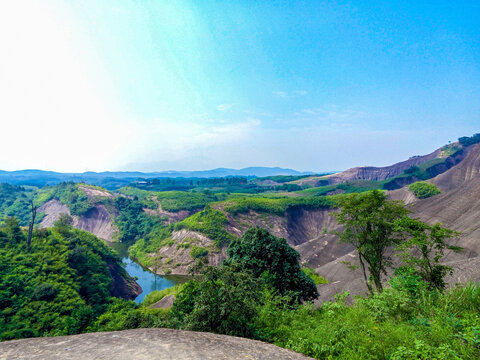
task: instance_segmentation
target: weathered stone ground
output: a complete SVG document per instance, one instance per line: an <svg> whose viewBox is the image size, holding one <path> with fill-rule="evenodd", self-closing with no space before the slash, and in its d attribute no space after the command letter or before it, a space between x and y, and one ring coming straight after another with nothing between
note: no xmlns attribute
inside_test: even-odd
<svg viewBox="0 0 480 360"><path fill-rule="evenodd" d="M189 359L267 359L279 360L310 359L302 355L270 344L243 338L207 333L182 331L170 329L135 329L115 332L92 333L68 336L36 338L0 342L0 359L58 360L71 359L90 360L88 359L103 360L109 359L120 360Z"/></svg>

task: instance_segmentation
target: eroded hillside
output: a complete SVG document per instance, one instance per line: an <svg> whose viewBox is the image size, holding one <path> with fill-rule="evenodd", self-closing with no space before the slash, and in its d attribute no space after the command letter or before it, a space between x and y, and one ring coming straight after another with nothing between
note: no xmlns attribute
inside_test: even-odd
<svg viewBox="0 0 480 360"><path fill-rule="evenodd" d="M446 280L451 284L468 281L480 281L480 198L477 194L480 190L480 144L465 147L463 160L445 172L428 181L442 189L440 194L424 199L417 199L413 193L406 187L390 192L390 198L398 200L403 200L412 211L412 216L432 225L439 222L448 227L459 232L459 236L451 240L450 243L463 247L464 251L457 253L450 251L446 251L445 262L454 268L454 274ZM344 262L355 263L356 253L354 251L317 268L317 272L330 280L330 284L321 286L321 300L330 298L338 291L348 290L352 293L361 293L365 288L359 271L348 271Z"/></svg>
<svg viewBox="0 0 480 360"><path fill-rule="evenodd" d="M61 202L58 198L54 197L39 207L38 212L45 214L40 224L41 228L51 227L59 218L61 214L66 214L72 217L73 221L72 225L76 228L90 232L102 239L108 241L112 241L118 233L118 229L113 220L116 214L114 210L108 211L101 201L105 199L113 199L114 196L109 192L101 189L97 189L81 185L77 187L87 196L90 206L85 212L78 214L73 214L68 205Z"/></svg>

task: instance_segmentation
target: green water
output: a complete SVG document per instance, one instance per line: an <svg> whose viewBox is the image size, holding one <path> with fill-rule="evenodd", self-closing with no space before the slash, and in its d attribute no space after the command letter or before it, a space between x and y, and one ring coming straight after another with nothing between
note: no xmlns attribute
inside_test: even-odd
<svg viewBox="0 0 480 360"><path fill-rule="evenodd" d="M122 243L109 243L110 246L117 251L122 258L122 262L125 264L125 268L128 274L136 279L136 281L144 291L133 300L138 303L142 302L146 295L155 290L162 290L174 286L175 284L184 282L188 279L186 277L172 276L163 276L157 275L144 268L128 256L128 247L132 244Z"/></svg>

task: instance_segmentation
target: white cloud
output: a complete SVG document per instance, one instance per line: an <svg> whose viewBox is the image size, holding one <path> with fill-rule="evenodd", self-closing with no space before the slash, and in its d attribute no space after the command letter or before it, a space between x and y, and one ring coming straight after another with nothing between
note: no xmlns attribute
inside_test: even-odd
<svg viewBox="0 0 480 360"><path fill-rule="evenodd" d="M298 90L294 91L294 94L300 96L304 96L308 94L308 92L304 90Z"/></svg>
<svg viewBox="0 0 480 360"><path fill-rule="evenodd" d="M288 98L288 96L287 92L281 91L272 91L272 94L277 97L282 98Z"/></svg>
<svg viewBox="0 0 480 360"><path fill-rule="evenodd" d="M221 112L224 112L232 108L233 105L231 104L220 104L216 106L217 110Z"/></svg>
<svg viewBox="0 0 480 360"><path fill-rule="evenodd" d="M281 90L279 90L272 91L272 93L275 97L283 98L285 99L294 97L303 96L307 95L309 93L305 90L296 90L292 92L280 91Z"/></svg>
<svg viewBox="0 0 480 360"><path fill-rule="evenodd" d="M329 123L333 125L350 125L368 117L372 118L374 115L363 111L351 108L340 108L335 105L332 105L319 108L313 108L303 109L295 113L294 115L299 118Z"/></svg>

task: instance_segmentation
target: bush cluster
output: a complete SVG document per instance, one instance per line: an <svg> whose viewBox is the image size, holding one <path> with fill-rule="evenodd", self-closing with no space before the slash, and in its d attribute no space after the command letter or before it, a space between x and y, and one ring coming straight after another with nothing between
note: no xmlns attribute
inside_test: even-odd
<svg viewBox="0 0 480 360"><path fill-rule="evenodd" d="M433 184L425 182L415 182L409 186L409 190L413 192L416 197L420 199L424 199L438 194L442 192Z"/></svg>

